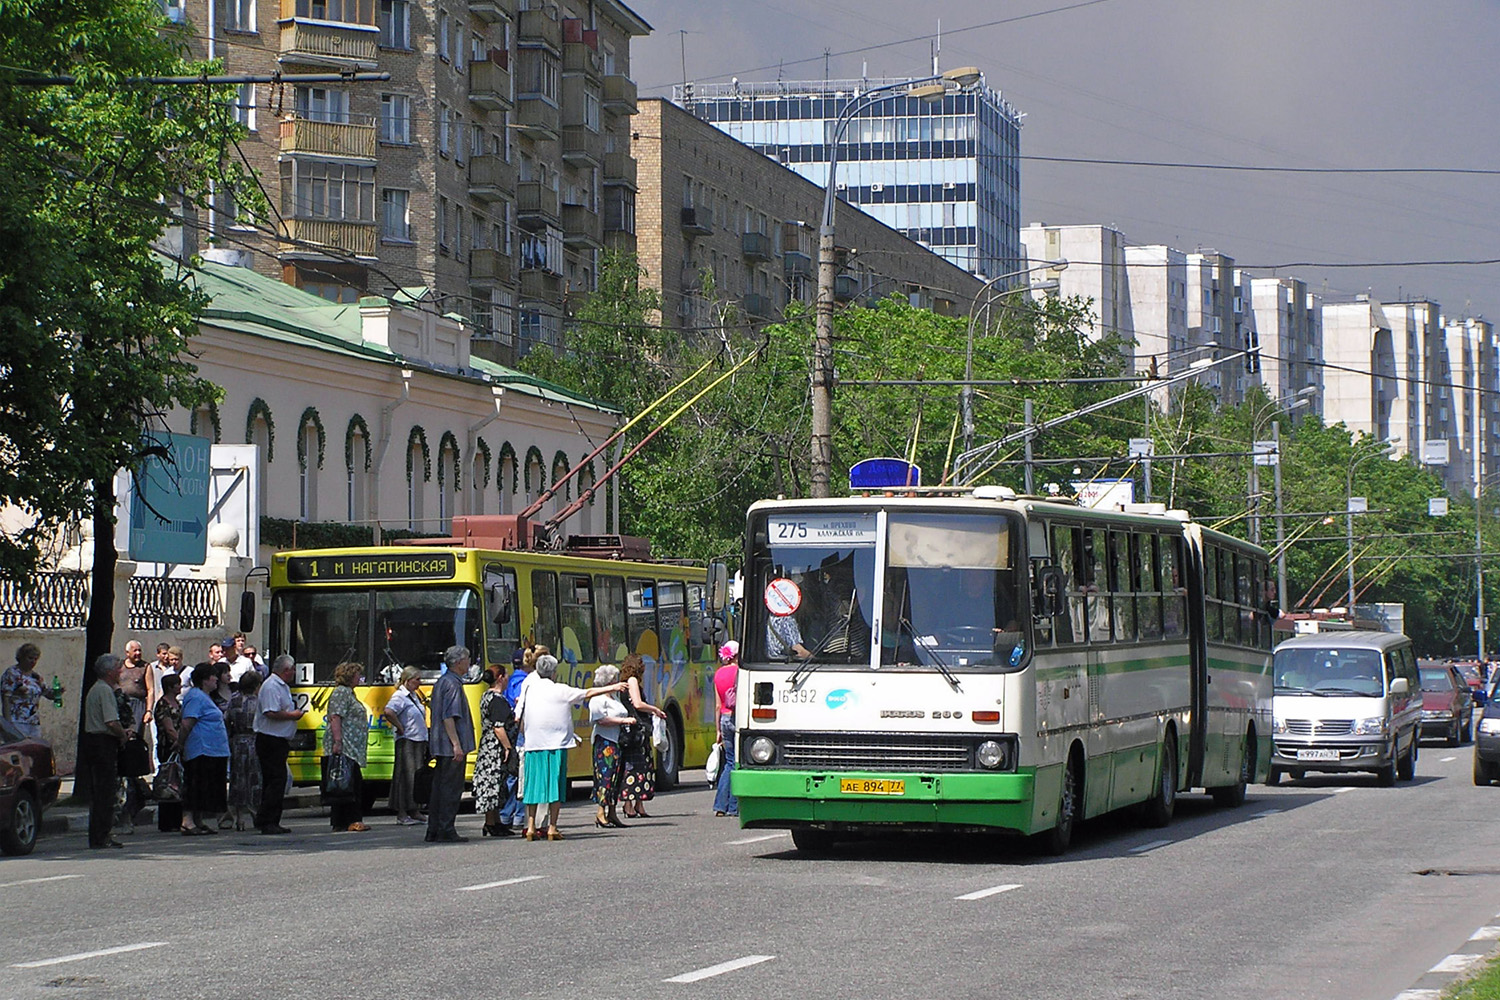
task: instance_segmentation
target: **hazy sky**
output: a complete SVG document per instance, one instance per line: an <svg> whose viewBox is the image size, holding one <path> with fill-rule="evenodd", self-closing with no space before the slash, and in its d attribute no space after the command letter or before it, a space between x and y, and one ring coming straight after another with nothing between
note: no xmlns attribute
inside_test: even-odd
<svg viewBox="0 0 1500 1000"><path fill-rule="evenodd" d="M1318 168L1432 167L1500 169L1500 0L937 0L923 4L894 0L629 0L655 31L632 46L632 70L643 96L668 96L673 83L689 81L722 82L785 79L817 79L831 77L926 75L932 37L942 19L942 67L977 64L1008 101L1026 114L1020 143L1024 155ZM1111 223L1133 243L1166 243L1185 251L1213 247L1243 265L1500 259L1500 175L1294 175L1035 162L1022 159L1022 223ZM1366 268L1297 267L1287 270L1335 302L1369 290L1378 299L1430 297L1450 316L1481 315L1500 323L1500 264Z"/></svg>

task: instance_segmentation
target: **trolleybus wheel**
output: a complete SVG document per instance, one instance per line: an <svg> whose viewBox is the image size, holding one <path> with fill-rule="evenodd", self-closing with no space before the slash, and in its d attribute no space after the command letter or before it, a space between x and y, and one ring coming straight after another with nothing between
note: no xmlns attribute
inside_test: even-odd
<svg viewBox="0 0 1500 1000"><path fill-rule="evenodd" d="M1152 827L1165 827L1171 822L1175 808L1177 780L1175 734L1170 728L1165 735L1160 756L1159 775L1152 795L1143 805L1143 817L1146 824Z"/></svg>
<svg viewBox="0 0 1500 1000"><path fill-rule="evenodd" d="M657 786L658 790L671 790L678 785L683 752L683 739L681 726L675 713L669 711L666 728L668 736L667 746L658 751Z"/></svg>

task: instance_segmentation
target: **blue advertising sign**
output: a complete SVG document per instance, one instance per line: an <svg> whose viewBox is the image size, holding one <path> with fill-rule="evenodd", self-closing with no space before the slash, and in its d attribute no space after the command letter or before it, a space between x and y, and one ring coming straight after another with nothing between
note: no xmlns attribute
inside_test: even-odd
<svg viewBox="0 0 1500 1000"><path fill-rule="evenodd" d="M914 464L900 458L871 458L856 463L850 470L851 489L858 490L866 489L873 490L921 486L921 469Z"/></svg>
<svg viewBox="0 0 1500 1000"><path fill-rule="evenodd" d="M198 565L205 562L211 466L211 442L208 438L164 432L147 432L142 439L142 449L149 454L135 474L130 516L129 557L135 561Z"/></svg>

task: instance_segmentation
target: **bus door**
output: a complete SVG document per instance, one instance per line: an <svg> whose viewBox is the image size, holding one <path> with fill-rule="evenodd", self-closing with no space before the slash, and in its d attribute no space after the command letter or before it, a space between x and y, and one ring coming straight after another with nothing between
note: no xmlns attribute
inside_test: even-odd
<svg viewBox="0 0 1500 1000"><path fill-rule="evenodd" d="M1107 688L1102 649L1109 640L1109 605L1107 591L1101 594L1100 587L1107 580L1102 571L1103 533L1076 526L1057 525L1053 527L1055 551L1069 578L1067 592L1067 630L1072 642L1069 654L1058 665L1066 670L1058 690L1057 681L1049 694L1053 712L1064 729L1081 736L1086 756L1085 815L1094 815L1106 810L1110 792L1112 765L1108 735L1100 724L1104 718ZM1072 742L1071 735L1050 750L1049 758L1063 759Z"/></svg>

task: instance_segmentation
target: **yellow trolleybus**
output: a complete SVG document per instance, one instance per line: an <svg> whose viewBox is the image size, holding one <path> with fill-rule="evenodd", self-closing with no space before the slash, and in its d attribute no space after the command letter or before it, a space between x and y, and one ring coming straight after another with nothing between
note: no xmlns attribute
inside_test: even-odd
<svg viewBox="0 0 1500 1000"><path fill-rule="evenodd" d="M298 665L292 692L299 706L308 710L294 739L290 763L296 783L318 783L327 704L337 663L354 660L365 666L365 685L355 690L372 715L366 776L367 796L373 799L388 789L394 754L394 734L378 719L404 666L417 666L428 684L438 676L446 648L461 644L474 652L474 668L465 680L477 727L482 668L489 664L510 665L513 653L530 641L546 644L560 659L558 681L586 687L599 663L619 663L629 652L641 653L647 665L645 696L668 713L669 745L659 754L658 787L673 787L681 767L701 767L715 738L713 679L717 617L709 604L708 571L701 565L651 560L645 543L620 536L571 536L559 552L518 549L518 518L502 516L454 518L454 538L412 545L277 552L270 567L270 615L266 659L289 653ZM586 706L574 716L583 741L568 757L571 779L592 774Z"/></svg>

